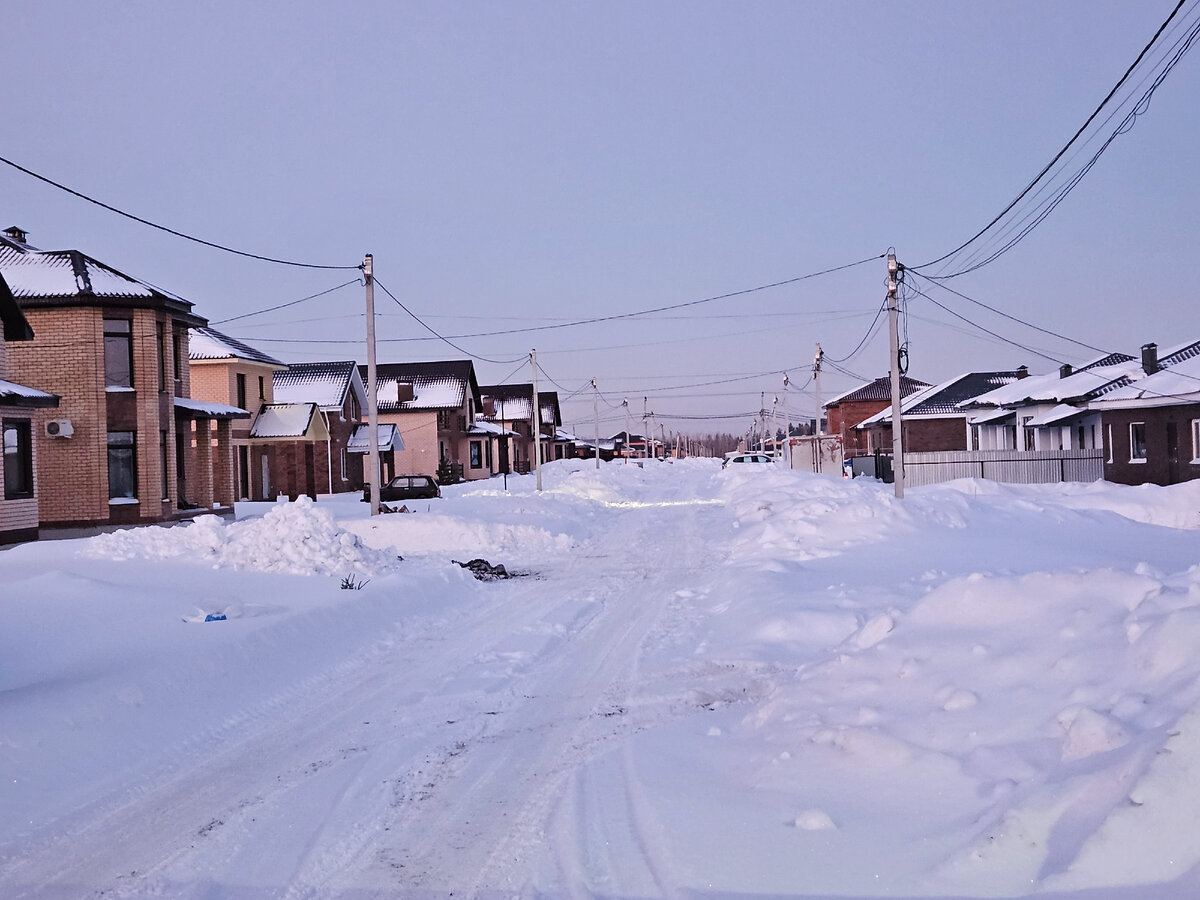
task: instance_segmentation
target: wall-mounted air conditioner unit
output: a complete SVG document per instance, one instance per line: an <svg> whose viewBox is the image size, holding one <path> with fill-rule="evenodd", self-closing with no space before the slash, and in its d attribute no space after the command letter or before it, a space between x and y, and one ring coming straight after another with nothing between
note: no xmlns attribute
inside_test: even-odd
<svg viewBox="0 0 1200 900"><path fill-rule="evenodd" d="M47 420L45 427L45 432L48 437L57 438L70 438L74 432L73 426L71 420L67 419Z"/></svg>

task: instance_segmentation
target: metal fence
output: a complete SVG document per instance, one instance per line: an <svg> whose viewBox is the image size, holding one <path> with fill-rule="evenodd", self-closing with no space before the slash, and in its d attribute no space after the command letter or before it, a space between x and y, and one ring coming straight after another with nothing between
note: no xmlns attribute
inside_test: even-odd
<svg viewBox="0 0 1200 900"><path fill-rule="evenodd" d="M1009 483L1028 484L1063 482L1088 482L1102 479L1104 466L1103 451L1099 449L1040 451L995 450L979 451L945 451L904 454L905 484L911 486L932 484L959 478L973 477Z"/></svg>

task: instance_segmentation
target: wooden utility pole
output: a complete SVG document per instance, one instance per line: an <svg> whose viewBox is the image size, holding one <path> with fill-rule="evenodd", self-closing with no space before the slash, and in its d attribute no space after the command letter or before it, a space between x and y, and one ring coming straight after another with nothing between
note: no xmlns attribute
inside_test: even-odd
<svg viewBox="0 0 1200 900"><path fill-rule="evenodd" d="M372 254L366 254L362 266L365 281L368 372L367 388L368 400L368 423L369 431L367 461L370 492L370 516L378 515L380 511L380 486L381 473L378 440L378 410L374 299L373 260Z"/></svg>
<svg viewBox="0 0 1200 900"><path fill-rule="evenodd" d="M902 438L899 331L898 312L898 277L900 269L895 253L890 251L887 255L887 298L889 318L889 339L893 446L893 467L895 496L900 500L904 495L904 472Z"/></svg>

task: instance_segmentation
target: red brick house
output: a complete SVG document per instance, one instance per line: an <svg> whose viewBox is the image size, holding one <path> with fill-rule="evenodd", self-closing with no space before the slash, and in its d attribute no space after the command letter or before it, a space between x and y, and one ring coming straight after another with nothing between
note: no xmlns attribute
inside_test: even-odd
<svg viewBox="0 0 1200 900"><path fill-rule="evenodd" d="M1089 404L1090 409L1099 412L1105 447L1104 478L1109 481L1125 484L1173 484L1200 478L1200 342L1187 345L1158 359L1156 346L1147 344L1143 351L1143 365L1151 371L1144 377L1104 394Z"/></svg>
<svg viewBox="0 0 1200 900"><path fill-rule="evenodd" d="M366 434L359 433L361 440L352 444L355 433L362 431L367 403L365 388L356 364L352 361L289 363L287 370L274 372L274 398L276 402L286 404L314 403L323 419L327 436L325 441L314 446L313 475L317 490L322 493L358 492L363 489L364 451ZM381 443L381 449L389 450L395 439L389 434Z"/></svg>
<svg viewBox="0 0 1200 900"><path fill-rule="evenodd" d="M977 432L969 422L971 413L961 405L974 398L1027 376L1027 370L966 373L942 383L913 392L902 400L901 406L905 452L922 452L978 449ZM889 396L888 406L855 427L860 437L865 434L867 453L891 453L893 424Z"/></svg>
<svg viewBox="0 0 1200 900"><path fill-rule="evenodd" d="M25 233L14 226L0 235L0 271L33 330L33 339L9 344L6 361L11 377L60 396L58 409L37 411L33 425L36 433L57 435L41 443L36 458L40 527L97 527L158 522L179 518L195 508L233 513L233 458L230 423L245 413L223 404L198 404L191 400L188 362L188 329L205 325L191 303L131 277L76 250L42 251L30 244ZM193 446L193 425L213 438Z"/></svg>
<svg viewBox="0 0 1200 900"><path fill-rule="evenodd" d="M891 385L890 378L884 376L833 398L824 404L827 415L827 429L830 434L841 436L845 457L869 455L872 451L868 448L866 434L858 431L855 426L891 405ZM901 396L905 397L930 385L903 375L900 380Z"/></svg>
<svg viewBox="0 0 1200 900"><path fill-rule="evenodd" d="M0 468L0 544L37 539L39 522L36 469L37 444L43 439L35 426L35 410L57 408L59 400L57 396L7 380L7 342L32 341L34 334L5 281L0 276L0 452L3 464Z"/></svg>

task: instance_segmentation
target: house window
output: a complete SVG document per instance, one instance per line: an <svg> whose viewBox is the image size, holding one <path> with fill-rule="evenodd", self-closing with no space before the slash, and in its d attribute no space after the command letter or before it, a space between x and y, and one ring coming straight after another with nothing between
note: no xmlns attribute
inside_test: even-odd
<svg viewBox="0 0 1200 900"><path fill-rule="evenodd" d="M1106 460L1110 464L1114 462L1114 447L1112 426L1111 424L1106 426L1107 451Z"/></svg>
<svg viewBox="0 0 1200 900"><path fill-rule="evenodd" d="M1035 448L1035 431L1029 424L1032 420L1034 416L1027 416L1022 418L1022 428L1024 435L1024 447L1025 451L1033 451Z"/></svg>
<svg viewBox="0 0 1200 900"><path fill-rule="evenodd" d="M246 401L247 397L246 388L246 375L239 372L236 376L236 405L242 409L246 409Z"/></svg>
<svg viewBox="0 0 1200 900"><path fill-rule="evenodd" d="M446 410L439 410L437 413L437 427L440 429L448 429L450 426L450 412Z"/></svg>
<svg viewBox="0 0 1200 900"><path fill-rule="evenodd" d="M132 321L123 319L105 319L103 323L104 351L106 386L113 387L133 387Z"/></svg>
<svg viewBox="0 0 1200 900"><path fill-rule="evenodd" d="M482 468L482 441L470 441L470 466L473 470Z"/></svg>
<svg viewBox="0 0 1200 900"><path fill-rule="evenodd" d="M1145 423L1137 422L1130 424L1129 428L1130 438L1130 462L1145 462L1147 458L1147 453L1145 427Z"/></svg>
<svg viewBox="0 0 1200 900"><path fill-rule="evenodd" d="M156 323L156 339L158 370L158 387L160 392L165 392L167 388L166 379L166 357L165 324L161 321Z"/></svg>
<svg viewBox="0 0 1200 900"><path fill-rule="evenodd" d="M238 453L238 469L239 481L238 496L243 500L249 500L251 495L249 456L249 448L245 445L241 445L237 447Z"/></svg>
<svg viewBox="0 0 1200 900"><path fill-rule="evenodd" d="M181 381L183 366L182 362L183 352L183 337L181 333L178 329L174 329L172 339L172 357L173 377L175 381Z"/></svg>
<svg viewBox="0 0 1200 900"><path fill-rule="evenodd" d="M340 476L342 481L348 481L347 468L347 450L343 448L340 451Z"/></svg>
<svg viewBox="0 0 1200 900"><path fill-rule="evenodd" d="M493 453L491 440L488 440L485 446L486 459L485 460L486 466L490 472L493 467Z"/></svg>
<svg viewBox="0 0 1200 900"><path fill-rule="evenodd" d="M110 499L137 499L136 451L135 432L121 431L108 432L107 439L109 494Z"/></svg>
<svg viewBox="0 0 1200 900"><path fill-rule="evenodd" d="M5 419L2 424L3 436L3 457L4 499L9 500L34 497L33 464L31 430L30 420Z"/></svg>
<svg viewBox="0 0 1200 900"><path fill-rule="evenodd" d="M265 401L265 381L264 376L259 375L258 378L258 399Z"/></svg>
<svg viewBox="0 0 1200 900"><path fill-rule="evenodd" d="M1192 450L1192 463L1200 463L1200 419L1191 420Z"/></svg>

